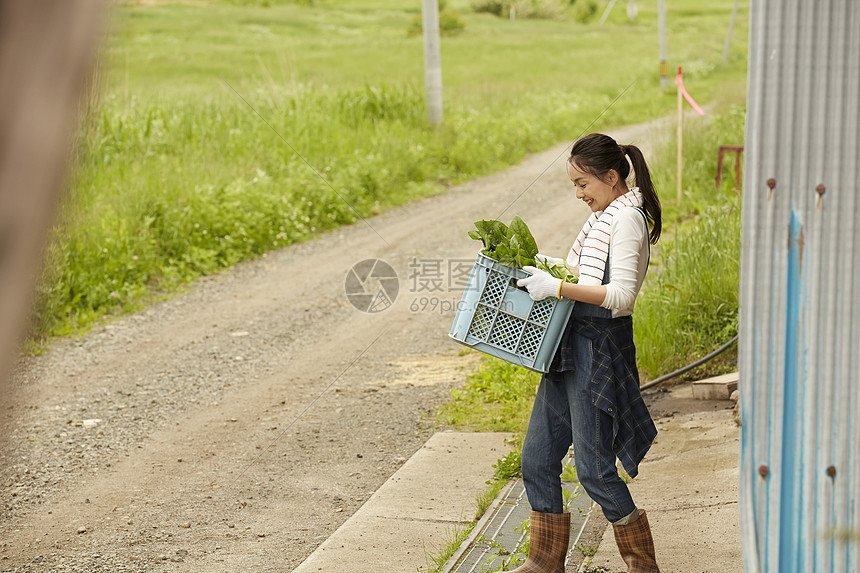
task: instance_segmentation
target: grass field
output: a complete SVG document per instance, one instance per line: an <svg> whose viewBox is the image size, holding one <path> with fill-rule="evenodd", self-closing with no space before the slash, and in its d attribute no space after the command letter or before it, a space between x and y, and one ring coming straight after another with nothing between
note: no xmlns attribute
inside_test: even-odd
<svg viewBox="0 0 860 573"><path fill-rule="evenodd" d="M441 192L449 185L514 164L526 154L575 137L603 112L591 129L647 120L674 109L674 91L659 89L656 8L641 2L638 23L630 24L619 8L604 26L579 24L570 20L510 20L468 12L468 2L448 2L461 12L466 28L460 35L442 39L446 120L441 128L430 128L424 120L422 40L405 34L421 3L316 0L312 3L216 2L207 3L129 2L116 7L100 70L102 97L82 129L73 183L49 251L49 263L40 287L33 338L80 331L104 314L131 309L198 276L356 220L356 214L298 157L297 152L364 216L419 197ZM684 64L687 87L703 102L744 91L746 62L746 9L742 11L728 64L720 59L732 2L680 0L669 6L669 69ZM275 135L243 99L278 130L293 150Z"/></svg>
<svg viewBox="0 0 860 573"><path fill-rule="evenodd" d="M287 3L266 8L230 5L227 1L193 6L174 3L122 7L115 13L116 24L109 50L110 74L108 93L162 101L214 101L225 95L234 100L220 82L225 79L245 93L272 86L289 87L305 84L333 90L394 82L423 86L423 39L405 35L411 19L420 13L421 0L404 2L375 0L315 1L311 7ZM520 20L515 22L469 11L470 1L448 1L450 6L459 10L467 26L462 34L442 39L443 81L449 103L472 105L515 98L529 92L564 92L575 98L596 92L613 96L635 79L639 91L658 88L659 55L656 2L640 2L637 24L628 23L623 9L616 9L605 26L570 21ZM670 74L682 64L691 89L706 100L726 81L744 83L747 27L743 10L734 34L734 48L727 66L720 61L733 2L725 0L680 0L668 3L667 18ZM635 106L619 105L616 111L642 111L641 98ZM673 91L663 97L671 107ZM651 92L646 99L654 100L657 93Z"/></svg>

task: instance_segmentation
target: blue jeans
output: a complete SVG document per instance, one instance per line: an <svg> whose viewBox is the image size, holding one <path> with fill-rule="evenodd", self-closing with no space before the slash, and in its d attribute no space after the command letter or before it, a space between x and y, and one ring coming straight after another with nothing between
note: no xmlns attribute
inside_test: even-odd
<svg viewBox="0 0 860 573"><path fill-rule="evenodd" d="M609 523L617 521L632 513L636 508L626 484L619 476L616 467L616 457L613 451L613 424L611 416L594 405L589 386L591 370L590 342L583 338L576 346L578 370L564 372L562 381L553 381L542 377L530 420L522 451L522 466L523 480L530 505L534 511L559 514L563 512L563 499L560 477L563 459L572 443L578 480L591 499L600 505Z"/></svg>

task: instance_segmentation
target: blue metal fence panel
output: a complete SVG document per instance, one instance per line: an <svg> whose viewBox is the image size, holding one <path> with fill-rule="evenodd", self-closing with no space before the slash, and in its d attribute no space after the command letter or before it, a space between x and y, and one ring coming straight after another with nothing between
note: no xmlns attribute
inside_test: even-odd
<svg viewBox="0 0 860 573"><path fill-rule="evenodd" d="M740 493L742 538L746 572L860 572L860 380L857 373L860 354L860 307L856 285L860 285L860 205L857 188L860 183L860 0L762 0L751 3L750 43L744 183L740 305L741 473Z"/></svg>

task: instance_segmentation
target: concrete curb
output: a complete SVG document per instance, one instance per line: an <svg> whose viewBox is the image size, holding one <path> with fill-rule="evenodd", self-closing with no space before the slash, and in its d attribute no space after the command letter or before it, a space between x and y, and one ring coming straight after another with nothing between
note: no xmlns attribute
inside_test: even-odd
<svg viewBox="0 0 860 573"><path fill-rule="evenodd" d="M493 518L509 493L516 484L516 481L510 481L500 492L473 529L467 539L462 543L460 547L448 560L440 573L451 573L464 554L476 540L485 530L488 524Z"/></svg>
<svg viewBox="0 0 860 573"><path fill-rule="evenodd" d="M345 571L352 573L400 573L417 570L427 566L427 554L432 553L449 541L451 531L473 520L477 494L484 489L493 472L492 465L512 449L506 441L512 436L506 433L472 433L442 432L434 435L351 517L296 569L294 573Z"/></svg>

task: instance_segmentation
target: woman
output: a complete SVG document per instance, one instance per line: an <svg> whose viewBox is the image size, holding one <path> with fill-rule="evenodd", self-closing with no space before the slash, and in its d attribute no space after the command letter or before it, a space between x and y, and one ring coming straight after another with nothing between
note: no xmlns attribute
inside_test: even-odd
<svg viewBox="0 0 860 573"><path fill-rule="evenodd" d="M624 481L617 475L616 456L631 477L636 477L638 466L658 432L640 395L632 327L632 311L648 267L650 244L656 243L661 233L661 208L642 152L633 145L618 145L609 135L591 134L574 143L568 162L568 173L576 188L576 194L592 211L565 260L538 255L539 259L566 265L580 278L578 284L566 283L535 267L524 267L532 276L519 280L517 285L526 287L534 301L553 296L577 301L549 372L542 377L523 446L522 459L523 480L531 507L531 537L528 561L516 573L564 573L564 561L569 542L570 514L564 512L560 479L562 461L572 443L579 482L613 525L616 542L630 573L659 572L646 511L637 508ZM632 164L637 187L628 189L626 182Z"/></svg>

